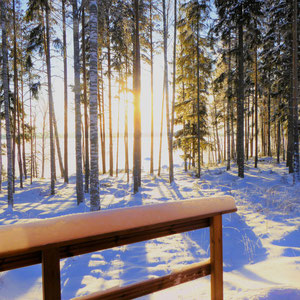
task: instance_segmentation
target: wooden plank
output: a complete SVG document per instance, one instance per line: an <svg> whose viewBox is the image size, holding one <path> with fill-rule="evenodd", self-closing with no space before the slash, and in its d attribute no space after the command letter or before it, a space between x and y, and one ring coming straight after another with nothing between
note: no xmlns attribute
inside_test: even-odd
<svg viewBox="0 0 300 300"><path fill-rule="evenodd" d="M159 226L153 226L141 228L133 230L129 230L122 232L117 232L101 236L96 239L87 239L81 242L75 243L73 245L63 246L60 247L60 257L63 258L92 252L94 251L103 250L115 247L148 240L184 232L197 229L208 227L210 223L209 219L198 219L193 218L192 220L184 221L181 223L159 224Z"/></svg>
<svg viewBox="0 0 300 300"><path fill-rule="evenodd" d="M162 290L168 288L190 281L199 278L206 276L210 274L211 268L210 260L207 261L199 263L194 264L183 269L178 271L173 272L170 274L159 278L151 279L126 286L122 287L113 288L103 292L99 292L89 295L73 299L80 300L104 300L133 299L139 297Z"/></svg>
<svg viewBox="0 0 300 300"><path fill-rule="evenodd" d="M222 215L218 215L211 218L210 231L210 246L211 268L211 300L223 300L223 262L222 239Z"/></svg>
<svg viewBox="0 0 300 300"><path fill-rule="evenodd" d="M43 251L42 256L42 267L43 289L43 300L61 300L60 275L60 263L58 250L54 248Z"/></svg>
<svg viewBox="0 0 300 300"><path fill-rule="evenodd" d="M59 248L59 255L60 259L106 249L114 247L161 237L174 234L207 227L209 226L209 218L205 219L201 216L182 220L177 220L170 222L148 226L139 227L133 229L95 236L62 243L52 244L37 248L31 249L32 252L17 254L16 255L4 258L0 258L0 271L3 271L28 266L35 264L41 263L41 252L47 249L54 248Z"/></svg>

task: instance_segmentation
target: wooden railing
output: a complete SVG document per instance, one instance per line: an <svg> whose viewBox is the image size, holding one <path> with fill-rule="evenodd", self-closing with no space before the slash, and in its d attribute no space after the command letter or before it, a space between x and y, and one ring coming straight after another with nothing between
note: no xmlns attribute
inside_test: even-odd
<svg viewBox="0 0 300 300"><path fill-rule="evenodd" d="M0 272L32 265L42 263L43 299L56 300L61 299L60 278L60 259L138 242L207 227L210 227L210 259L204 262L194 264L181 270L159 278L149 280L122 287L118 287L75 299L131 299L145 295L211 274L211 299L223 300L223 269L222 246L222 214L236 212L236 207L233 198L228 196L220 197L204 198L146 206L118 209L53 218L32 223L0 226Z"/></svg>

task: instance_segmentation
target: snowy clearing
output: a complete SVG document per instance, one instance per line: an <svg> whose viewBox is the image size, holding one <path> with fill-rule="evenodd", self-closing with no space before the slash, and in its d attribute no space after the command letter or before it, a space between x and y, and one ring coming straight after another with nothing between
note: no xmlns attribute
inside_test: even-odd
<svg viewBox="0 0 300 300"><path fill-rule="evenodd" d="M127 183L122 173L117 179L106 176L101 176L101 205L103 210L143 205L165 203L171 201L183 201L187 199L211 196L232 195L236 201L239 212L223 216L224 268L224 291L225 299L300 299L300 184L292 186L292 178L283 164L277 165L270 158L259 162L259 168L254 170L252 162L246 166L245 179L238 178L235 166L228 173L225 167L217 167L203 170L201 180L196 179L192 173L184 173L181 166L176 168L175 181L171 186L167 181L167 174L160 178L143 173L141 190L137 195L132 195L132 185ZM61 260L61 282L63 299L68 299L105 289L163 275L192 263L199 262L209 257L209 229L199 230L97 252ZM0 225L30 222L33 220L44 219L89 211L89 199L86 193L86 202L78 207L76 204L74 176L67 186L60 180L57 185L57 195L49 196L49 181L35 181L31 187L27 182L24 190L16 189L14 212L7 210L5 189L0 198ZM0 300L29 299L41 299L41 265L0 273ZM210 278L206 277L142 298L146 299L208 299L210 295Z"/></svg>

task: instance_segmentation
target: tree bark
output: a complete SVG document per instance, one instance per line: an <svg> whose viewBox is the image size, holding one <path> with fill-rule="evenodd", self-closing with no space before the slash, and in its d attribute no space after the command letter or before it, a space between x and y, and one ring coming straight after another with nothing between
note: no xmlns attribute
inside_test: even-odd
<svg viewBox="0 0 300 300"><path fill-rule="evenodd" d="M62 0L62 9L63 41L63 54L64 76L64 182L67 183L69 182L68 175L68 92L67 61L67 52L66 31L66 23L65 8L65 4L66 0Z"/></svg>
<svg viewBox="0 0 300 300"><path fill-rule="evenodd" d="M200 73L199 75L200 69L200 65L199 46L199 16L197 19L197 27L196 31L197 37L197 50L196 48L197 54L197 177L200 178L201 166L200 147Z"/></svg>
<svg viewBox="0 0 300 300"><path fill-rule="evenodd" d="M230 116L232 101L231 102L232 94L232 86L231 67L231 33L229 30L228 50L228 86L227 105L227 171L230 170L231 158L231 149L230 136L231 134L234 135L231 132L230 123Z"/></svg>
<svg viewBox="0 0 300 300"><path fill-rule="evenodd" d="M90 83L90 148L91 165L90 184L90 207L91 211L100 210L99 182L98 149L98 127L97 92L98 72L97 74L98 66L98 44L97 21L97 9L98 9L96 0L89 0L90 26L90 74L89 72Z"/></svg>
<svg viewBox="0 0 300 300"><path fill-rule="evenodd" d="M82 161L81 138L81 114L80 91L80 69L79 46L79 24L78 17L77 0L73 0L73 37L74 59L74 80L75 86L74 84L75 102L75 130L76 164L76 186L77 200L77 204L83 203L84 196L83 189L82 166Z"/></svg>
<svg viewBox="0 0 300 300"><path fill-rule="evenodd" d="M82 61L83 83L83 87L84 109L84 125L85 131L84 129L85 149L85 165L84 163L85 169L85 192L88 193L89 191L89 178L90 173L89 150L89 137L88 132L89 128L88 123L88 107L87 90L87 86L86 65L86 52L85 37L86 39L85 32L85 11L83 6L82 11ZM98 87L98 83L97 82L97 87ZM98 92L98 88L97 89Z"/></svg>
<svg viewBox="0 0 300 300"><path fill-rule="evenodd" d="M141 75L140 66L140 52L139 29L139 0L133 0L134 8L134 27L135 25L134 32L134 52L133 75L133 80L134 102L134 125L133 158L133 171L134 189L134 193L137 193L139 188L141 185L141 123L140 100L140 88L141 82L140 73Z"/></svg>
<svg viewBox="0 0 300 300"><path fill-rule="evenodd" d="M153 24L152 5L152 0L150 0L150 48L150 54L151 82L151 140L150 159L150 174L153 174L154 170L153 171L154 157L154 119L153 121L154 115L154 106L153 108L154 102L154 97L153 82L154 84L153 75Z"/></svg>
<svg viewBox="0 0 300 300"><path fill-rule="evenodd" d="M167 133L168 141L169 163L169 182L172 183L174 179L173 170L173 146L171 132L170 124L169 103L168 82L168 66L167 45L167 38L168 34L167 29L167 24L166 7L165 0L163 0L162 5L163 3L163 31L164 39L163 43L164 55L164 79L165 93L166 111Z"/></svg>
<svg viewBox="0 0 300 300"><path fill-rule="evenodd" d="M112 126L112 104L111 85L111 55L110 36L110 31L109 16L107 16L107 45L108 65L108 87L109 107L109 159L110 165L109 163L110 169L109 168L110 176L113 176L113 145Z"/></svg>
<svg viewBox="0 0 300 300"><path fill-rule="evenodd" d="M298 0L293 0L293 57L293 65L292 63L293 69L293 135L294 145L293 150L294 154L293 165L294 173L293 180L294 184L296 180L300 180L299 155L299 130L298 107L298 52L298 36L297 31L298 11L297 13L298 7Z"/></svg>
<svg viewBox="0 0 300 300"><path fill-rule="evenodd" d="M255 46L255 83L254 81L255 89L255 168L259 167L258 166L258 86L257 79L258 75L257 64L257 49Z"/></svg>
<svg viewBox="0 0 300 300"><path fill-rule="evenodd" d="M50 142L50 159L51 181L51 195L55 195L55 154L54 143L53 124L54 116L53 109L54 111L53 102L52 88L51 75L51 69L50 48L50 43L49 22L49 5L48 0L46 0L46 58L47 74L48 90L49 112L49 120Z"/></svg>
<svg viewBox="0 0 300 300"><path fill-rule="evenodd" d="M237 154L238 176L244 179L244 142L243 144L244 136L244 132L243 128L244 120L244 66L243 33L243 23L242 19L243 9L241 4L240 9L240 13L238 23L238 82L237 113L237 140L236 144L237 150Z"/></svg>

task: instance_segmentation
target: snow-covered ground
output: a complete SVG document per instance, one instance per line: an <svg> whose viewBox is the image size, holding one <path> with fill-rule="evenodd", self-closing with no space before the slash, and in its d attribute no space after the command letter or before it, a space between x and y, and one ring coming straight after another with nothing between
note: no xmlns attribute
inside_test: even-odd
<svg viewBox="0 0 300 300"><path fill-rule="evenodd" d="M132 195L132 184L127 185L125 176L121 173L119 178L101 177L101 209L108 209L184 200L201 196L233 195L239 212L223 216L224 268L224 291L225 299L300 299L300 184L292 185L292 178L283 164L278 165L269 158L259 161L259 169L254 169L252 162L246 165L245 179L238 178L236 166L228 173L225 167L216 167L203 170L200 180L194 177L192 173L184 173L181 166L176 166L175 181L171 186L168 182L167 169L163 169L163 177L153 177L144 172L142 178L142 188L138 194ZM62 298L66 299L113 287L163 275L189 264L198 262L209 257L209 229L199 230L70 258L61 261L61 276ZM14 213L8 212L4 192L0 195L0 225L18 223L89 211L89 200L86 194L86 203L76 206L75 177L73 177L70 184L66 185L60 180L57 185L57 195L49 196L49 181L35 181L31 187L28 181L23 191L18 188L15 195ZM19 300L41 299L41 265L0 273L0 299ZM142 298L146 299L210 299L210 278L206 277Z"/></svg>

